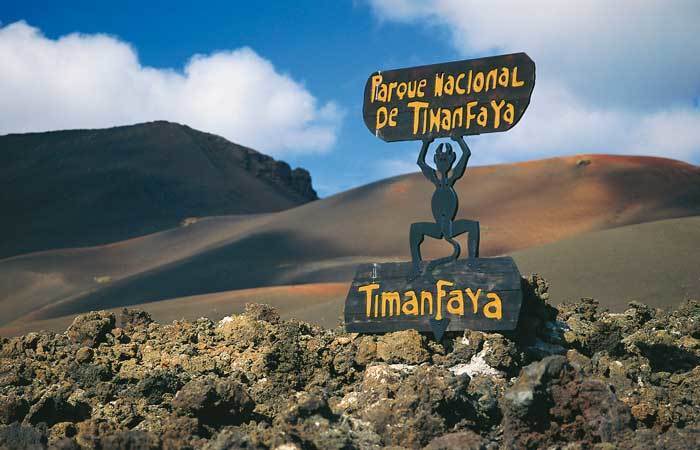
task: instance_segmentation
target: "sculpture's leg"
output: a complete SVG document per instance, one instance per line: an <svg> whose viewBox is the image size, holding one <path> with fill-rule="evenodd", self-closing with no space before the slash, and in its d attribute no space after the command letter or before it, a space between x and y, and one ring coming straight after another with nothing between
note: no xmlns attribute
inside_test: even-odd
<svg viewBox="0 0 700 450"><path fill-rule="evenodd" d="M436 267L447 263L455 261L459 256L461 249L459 243L454 240L453 237L456 236L453 226L455 224L451 221L445 221L442 223L441 230L442 234L447 242L453 246L453 254L449 256L438 259L430 262L426 269L426 272L431 271Z"/></svg>
<svg viewBox="0 0 700 450"><path fill-rule="evenodd" d="M453 222L453 236L456 236L466 232L468 233L468 257L473 258L479 258L480 234L480 226L478 221L466 220L461 219Z"/></svg>
<svg viewBox="0 0 700 450"><path fill-rule="evenodd" d="M419 275L421 271L420 264L422 260L420 250L420 246L426 235L437 239L442 238L442 232L439 225L435 223L425 222L411 223L410 232L410 246L413 265L413 272L410 277L412 279Z"/></svg>

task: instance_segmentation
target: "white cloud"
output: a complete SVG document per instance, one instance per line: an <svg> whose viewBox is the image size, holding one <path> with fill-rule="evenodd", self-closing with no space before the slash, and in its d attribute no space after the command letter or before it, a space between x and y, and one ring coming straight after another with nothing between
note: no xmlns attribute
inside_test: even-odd
<svg viewBox="0 0 700 450"><path fill-rule="evenodd" d="M697 106L700 87L700 42L697 38L697 24L700 17L700 3L692 1L618 1L594 0L576 3L554 0L542 0L533 2L436 0L432 1L390 0L371 0L372 9L379 19L426 25L437 30L447 30L453 46L463 58L519 51L526 51L537 64L537 81L530 108L518 126L506 133L475 137L475 163L488 163L572 153L595 152L650 154L700 162L700 111Z"/></svg>
<svg viewBox="0 0 700 450"><path fill-rule="evenodd" d="M181 72L144 66L139 62L137 54L129 44L107 35L70 34L54 40L46 38L39 30L20 21L0 28L0 97L2 104L0 111L0 134L73 128L98 128L160 119L183 123L199 129L221 135L235 142L278 155L291 152L325 152L334 144L342 113L332 101L321 105L304 86L287 75L279 73L272 64L249 48L193 56Z"/></svg>
<svg viewBox="0 0 700 450"><path fill-rule="evenodd" d="M395 158L381 159L376 169L378 173L386 176L386 174L396 175L416 172L418 170L414 154L409 158L403 159ZM432 155L431 157L428 161L432 161Z"/></svg>

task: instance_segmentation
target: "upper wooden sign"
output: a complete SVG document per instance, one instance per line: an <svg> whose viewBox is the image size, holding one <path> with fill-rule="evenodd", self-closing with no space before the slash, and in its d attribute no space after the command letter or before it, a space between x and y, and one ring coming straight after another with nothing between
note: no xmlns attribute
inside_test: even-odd
<svg viewBox="0 0 700 450"><path fill-rule="evenodd" d="M386 141L423 140L454 135L469 135L505 131L513 127L520 119L528 106L535 82L535 63L524 53L513 54L393 70L376 72L369 77L365 86L363 114L365 124L372 133Z"/></svg>

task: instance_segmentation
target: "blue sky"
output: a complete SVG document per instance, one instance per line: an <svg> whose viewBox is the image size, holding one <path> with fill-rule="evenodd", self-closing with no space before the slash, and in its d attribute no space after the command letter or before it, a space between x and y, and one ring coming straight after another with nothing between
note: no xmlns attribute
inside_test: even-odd
<svg viewBox="0 0 700 450"><path fill-rule="evenodd" d="M187 2L18 2L4 5L0 11L0 55L5 61L0 69L0 94L9 105L0 115L0 134L63 128L101 127L160 119L179 121L255 148L309 170L321 195L327 195L395 174L413 170L418 143L383 143L368 132L361 119L363 86L372 71L525 50L538 65L538 80L531 107L514 131L472 138L473 163L484 164L586 152L648 154L700 163L700 51L696 30L700 8L693 2L636 2L614 6L594 1L581 4L537 2L523 11L519 5L460 1L413 2L408 0L371 1Z"/></svg>

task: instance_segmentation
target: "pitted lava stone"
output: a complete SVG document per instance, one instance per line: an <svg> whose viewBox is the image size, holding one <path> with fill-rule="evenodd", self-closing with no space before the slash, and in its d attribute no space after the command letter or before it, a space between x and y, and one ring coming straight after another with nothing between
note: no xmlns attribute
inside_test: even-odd
<svg viewBox="0 0 700 450"><path fill-rule="evenodd" d="M596 300L587 299L555 308L548 304L547 282L537 275L522 280L525 296L518 330L504 334L468 330L463 333L447 333L441 343L412 330L381 335L357 335L281 319L273 307L250 304L245 312L215 323L208 319L158 324L145 312L126 308L117 316L108 312L93 312L78 316L64 334L40 332L0 340L0 449L285 449L419 448L436 449L509 449L536 448L577 449L647 448L695 449L700 439L700 302L688 299L674 311L665 312L634 302L620 315L599 310Z"/></svg>

